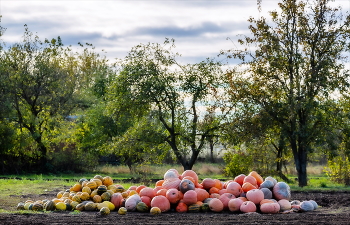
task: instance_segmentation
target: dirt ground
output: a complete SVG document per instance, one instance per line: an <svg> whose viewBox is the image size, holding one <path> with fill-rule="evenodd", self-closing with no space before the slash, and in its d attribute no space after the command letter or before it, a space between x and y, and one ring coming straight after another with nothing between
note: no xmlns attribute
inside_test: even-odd
<svg viewBox="0 0 350 225"><path fill-rule="evenodd" d="M292 200L315 200L320 206L317 210L310 212L282 214L268 214L252 213L244 214L242 213L236 214L229 212L213 213L215 212L199 213L183 213L169 212L154 216L147 213L129 212L125 215L119 215L116 211L112 211L108 216L100 216L98 212L84 212L79 213L69 212L60 212L20 213L12 213L14 214L4 213L0 213L0 224L55 224L131 224L135 225L140 224L209 224L213 225L222 224L314 224L350 224L350 192L292 192ZM55 194L53 192L51 197L49 194L34 196L23 196L24 200L29 197L32 199L46 199L54 198Z"/></svg>

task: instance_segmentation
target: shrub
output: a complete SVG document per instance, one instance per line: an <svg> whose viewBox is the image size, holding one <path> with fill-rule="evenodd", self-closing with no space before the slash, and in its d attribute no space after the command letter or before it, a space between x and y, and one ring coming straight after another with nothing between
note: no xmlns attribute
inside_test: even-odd
<svg viewBox="0 0 350 225"><path fill-rule="evenodd" d="M350 185L350 161L348 156L343 155L339 155L328 161L328 165L325 169L326 174L330 177L331 180L336 182L345 184L346 185Z"/></svg>
<svg viewBox="0 0 350 225"><path fill-rule="evenodd" d="M225 175L234 177L240 174L248 174L252 169L253 158L249 155L243 152L239 151L240 152L229 152L225 153L223 157L224 161L226 164L225 171Z"/></svg>

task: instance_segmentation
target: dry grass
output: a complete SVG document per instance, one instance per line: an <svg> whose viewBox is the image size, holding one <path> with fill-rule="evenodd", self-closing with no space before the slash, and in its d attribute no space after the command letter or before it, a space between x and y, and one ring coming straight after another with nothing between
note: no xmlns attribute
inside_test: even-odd
<svg viewBox="0 0 350 225"><path fill-rule="evenodd" d="M310 176L319 176L324 175L324 169L325 165L314 164L310 164L312 165L307 166L307 174ZM297 172L294 165L291 165L287 167L287 174L293 176L297 176Z"/></svg>

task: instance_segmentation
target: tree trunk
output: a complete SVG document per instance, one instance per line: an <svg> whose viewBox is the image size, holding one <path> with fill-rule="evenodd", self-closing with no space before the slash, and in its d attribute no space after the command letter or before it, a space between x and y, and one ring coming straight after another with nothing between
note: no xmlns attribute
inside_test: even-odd
<svg viewBox="0 0 350 225"><path fill-rule="evenodd" d="M210 153L210 159L211 163L215 163L214 154L214 143L213 138L211 138L209 139Z"/></svg>
<svg viewBox="0 0 350 225"><path fill-rule="evenodd" d="M40 171L43 173L47 173L47 148L42 141L42 136L40 135L34 138L38 145L38 149L40 153L40 157L39 162Z"/></svg>

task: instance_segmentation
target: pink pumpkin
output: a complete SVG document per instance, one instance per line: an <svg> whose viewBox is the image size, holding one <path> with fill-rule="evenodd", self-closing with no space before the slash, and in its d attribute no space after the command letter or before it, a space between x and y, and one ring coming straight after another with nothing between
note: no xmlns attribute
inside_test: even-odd
<svg viewBox="0 0 350 225"><path fill-rule="evenodd" d="M121 193L116 193L112 194L110 202L113 203L113 204L117 210L118 209L121 207L122 201L123 199L124 201L124 199Z"/></svg>
<svg viewBox="0 0 350 225"><path fill-rule="evenodd" d="M226 189L227 193L231 193L232 194L236 196L234 197L239 197L242 192L242 188L240 184L234 181L235 182L231 182L227 184Z"/></svg>
<svg viewBox="0 0 350 225"><path fill-rule="evenodd" d="M185 192L183 196L183 199L182 199L185 204L189 206L193 204L197 203L197 193L193 190L189 190Z"/></svg>
<svg viewBox="0 0 350 225"><path fill-rule="evenodd" d="M279 212L280 210L280 205L277 203L265 203L260 206L260 210L262 213L271 214L275 214Z"/></svg>
<svg viewBox="0 0 350 225"><path fill-rule="evenodd" d="M251 189L253 190L249 190L246 194L246 198L250 201L251 201L255 204L259 204L264 198L264 193L259 189Z"/></svg>
<svg viewBox="0 0 350 225"><path fill-rule="evenodd" d="M151 198L152 199L156 194L156 193L153 188L149 187L145 187L141 189L139 193L139 194L142 198L142 196L147 196Z"/></svg>
<svg viewBox="0 0 350 225"><path fill-rule="evenodd" d="M240 211L244 213L255 212L256 212L256 206L254 202L250 201L246 201L242 203L240 207Z"/></svg>
<svg viewBox="0 0 350 225"><path fill-rule="evenodd" d="M240 207L243 203L244 201L242 199L238 198L235 198L231 199L228 203L228 209L232 212L238 212L240 211Z"/></svg>
<svg viewBox="0 0 350 225"><path fill-rule="evenodd" d="M222 194L219 198L220 201L222 201L223 205L224 208L222 209L227 210L229 208L228 205L229 201L232 199L236 198L233 194L229 193L226 193Z"/></svg>
<svg viewBox="0 0 350 225"><path fill-rule="evenodd" d="M162 185L162 188L166 189L177 188L178 188L181 181L179 178L168 178L170 179L165 179Z"/></svg>
<svg viewBox="0 0 350 225"><path fill-rule="evenodd" d="M141 201L145 203L147 206L151 208L151 201L152 199L150 197L146 196L141 196Z"/></svg>
<svg viewBox="0 0 350 225"><path fill-rule="evenodd" d="M156 196L152 199L151 203L151 207L158 207L161 211L162 212L166 212L170 210L170 203L168 199L164 196L162 195L158 195L160 196Z"/></svg>
<svg viewBox="0 0 350 225"><path fill-rule="evenodd" d="M222 202L223 201L218 200L220 199L214 198L210 200L209 203L209 207L211 211L216 212L221 212L223 210L224 206Z"/></svg>

